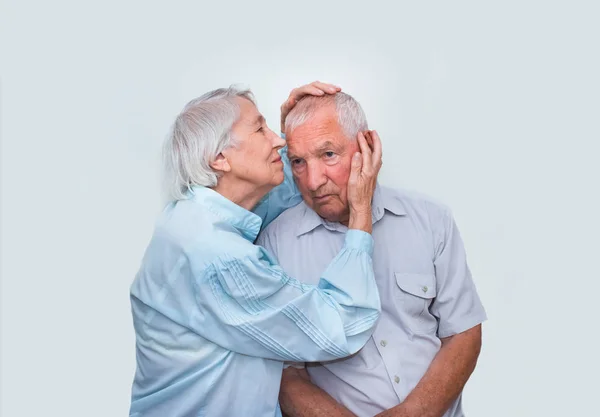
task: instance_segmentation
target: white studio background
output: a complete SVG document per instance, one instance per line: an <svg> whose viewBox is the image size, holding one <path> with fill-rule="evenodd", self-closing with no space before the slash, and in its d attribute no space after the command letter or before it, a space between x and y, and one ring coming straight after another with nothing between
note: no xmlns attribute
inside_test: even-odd
<svg viewBox="0 0 600 417"><path fill-rule="evenodd" d="M597 411L599 361L597 351L600 229L599 145L600 87L600 8L595 1L299 2L104 1L100 2L3 0L0 7L1 213L1 416L10 417L46 415L102 417L127 415L135 361L134 336L127 294L161 206L158 184L160 145L174 117L188 100L216 87L240 82L252 88L272 129L278 129L278 108L291 88L317 79L339 84L362 103L371 124L382 136L385 155L381 183L418 190L451 206L462 232L474 277L489 316L479 366L465 389L464 405L467 415L493 417L594 415Z"/></svg>

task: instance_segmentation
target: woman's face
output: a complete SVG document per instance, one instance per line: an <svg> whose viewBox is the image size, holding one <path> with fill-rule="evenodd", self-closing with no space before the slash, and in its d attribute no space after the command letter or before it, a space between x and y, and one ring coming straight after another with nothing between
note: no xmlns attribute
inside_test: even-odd
<svg viewBox="0 0 600 417"><path fill-rule="evenodd" d="M236 178L259 188L267 187L272 188L282 183L284 178L282 161L278 151L285 145L285 141L269 129L263 116L252 102L243 98L236 98L237 102L240 108L240 119L233 125L232 132L233 138L236 145L221 152L227 160L231 168L230 175Z"/></svg>

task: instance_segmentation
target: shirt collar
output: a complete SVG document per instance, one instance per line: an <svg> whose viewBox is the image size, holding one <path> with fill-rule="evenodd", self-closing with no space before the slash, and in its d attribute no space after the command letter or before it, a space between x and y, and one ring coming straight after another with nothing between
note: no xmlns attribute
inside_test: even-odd
<svg viewBox="0 0 600 417"><path fill-rule="evenodd" d="M188 191L191 200L200 204L221 219L232 226L237 230L248 240L253 242L256 238L263 220L257 215L236 204L217 192L209 188L201 186L194 186Z"/></svg>
<svg viewBox="0 0 600 417"><path fill-rule="evenodd" d="M386 189L377 184L373 195L372 204L372 220L373 224L382 219L386 210L398 216L402 216L407 214L405 209L400 200L394 196ZM296 230L296 236L298 237L309 232L322 225L330 230L345 231L346 227L336 222L329 222L320 217L318 214L304 203L304 211L302 219L299 223Z"/></svg>

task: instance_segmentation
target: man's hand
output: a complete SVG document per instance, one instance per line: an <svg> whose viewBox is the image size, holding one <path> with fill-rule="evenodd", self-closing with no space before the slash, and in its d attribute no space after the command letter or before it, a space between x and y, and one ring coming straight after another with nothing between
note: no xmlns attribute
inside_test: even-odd
<svg viewBox="0 0 600 417"><path fill-rule="evenodd" d="M458 334L442 339L442 347L432 362L429 368L421 380L414 389L401 404L377 415L376 417L441 417L447 410L463 389L466 382L475 368L481 345L481 324Z"/></svg>
<svg viewBox="0 0 600 417"><path fill-rule="evenodd" d="M420 417L416 414L413 414L409 412L409 411L405 409L402 404L399 405L376 415L375 417Z"/></svg>
<svg viewBox="0 0 600 417"><path fill-rule="evenodd" d="M341 90L341 88L332 84L324 83L316 81L309 84L293 89L288 98L281 106L281 132L285 132L285 119L291 110L301 98L307 95L320 96L327 94L335 94Z"/></svg>
<svg viewBox="0 0 600 417"><path fill-rule="evenodd" d="M359 131L357 140L361 151L354 154L351 164L351 170L348 182L348 201L350 208L350 215L348 228L362 230L368 233L372 233L372 221L371 212L372 200L376 184L378 174L381 167L382 149L379 137L375 131L369 131L367 135L372 142L372 146L369 145L368 141L363 133Z"/></svg>
<svg viewBox="0 0 600 417"><path fill-rule="evenodd" d="M280 404L284 417L354 417L356 416L321 389L311 383L310 376L305 369L297 369L290 367L283 371L281 387L279 398Z"/></svg>

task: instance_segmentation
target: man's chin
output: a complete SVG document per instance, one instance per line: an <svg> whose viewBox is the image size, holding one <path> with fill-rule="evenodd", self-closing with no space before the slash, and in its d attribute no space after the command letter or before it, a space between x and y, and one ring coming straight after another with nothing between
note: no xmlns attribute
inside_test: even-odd
<svg viewBox="0 0 600 417"><path fill-rule="evenodd" d="M329 222L339 222L344 214L343 211L338 210L332 207L327 207L327 205L323 205L325 206L315 207L314 210L319 216Z"/></svg>

